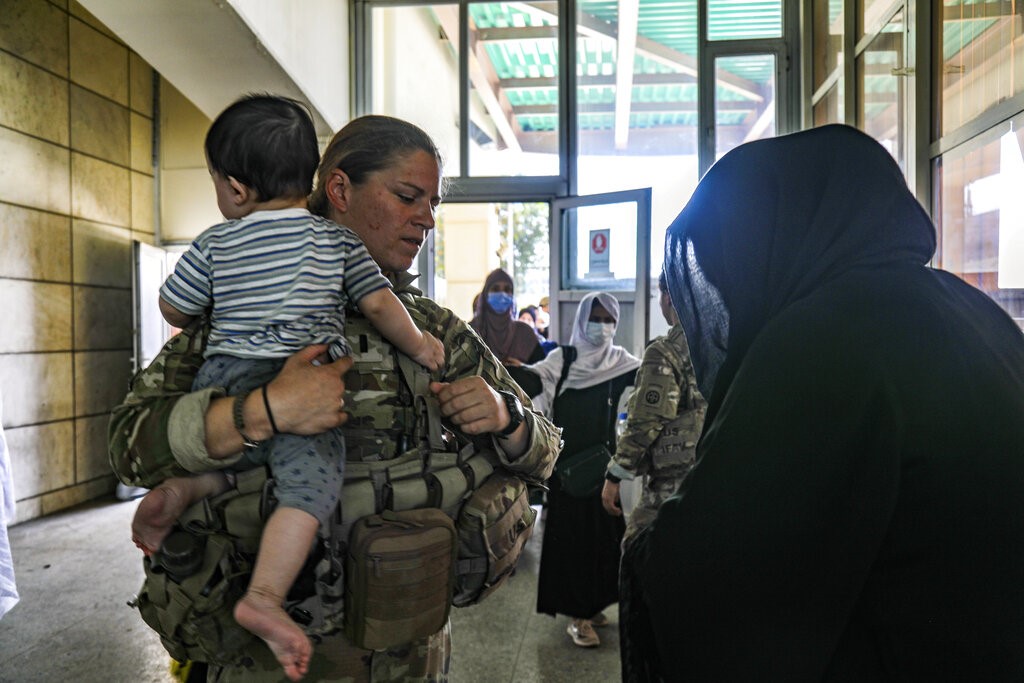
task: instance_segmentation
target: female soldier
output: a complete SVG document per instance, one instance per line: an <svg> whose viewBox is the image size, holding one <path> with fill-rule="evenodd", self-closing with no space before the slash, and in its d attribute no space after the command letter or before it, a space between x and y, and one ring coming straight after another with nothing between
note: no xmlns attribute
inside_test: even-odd
<svg viewBox="0 0 1024 683"><path fill-rule="evenodd" d="M558 448L559 433L545 418L521 405L529 403L498 361L464 322L423 296L411 284L416 277L407 273L434 222L434 213L441 197L441 157L433 141L420 129L403 121L378 115L354 119L334 136L324 153L309 208L348 227L359 235L419 327L442 339L448 355L445 368L429 386L460 443L479 442L494 446L503 466L528 480L542 480L549 474ZM257 441L271 437L275 431L312 435L347 423L348 461L395 459L412 435L414 417L393 350L382 341L349 340L363 367L380 363L369 372L348 373L354 363L349 357L321 366L312 362L326 347L314 346L294 355L266 388L267 406L257 391L239 406L246 438ZM202 331L195 328L170 343L152 365L137 377L125 402L114 411L110 428L111 464L123 482L147 486L185 468L193 473L220 468L239 457L245 445L233 413L233 400L214 388L186 395L201 360ZM306 679L328 681L349 680L446 679L450 652L449 626L421 640L380 651L362 650L338 634L322 637L316 644ZM272 653L259 641L246 651L252 666L210 670L210 681L278 680L281 671ZM376 400L359 400L362 389ZM355 399L346 405L346 388Z"/></svg>

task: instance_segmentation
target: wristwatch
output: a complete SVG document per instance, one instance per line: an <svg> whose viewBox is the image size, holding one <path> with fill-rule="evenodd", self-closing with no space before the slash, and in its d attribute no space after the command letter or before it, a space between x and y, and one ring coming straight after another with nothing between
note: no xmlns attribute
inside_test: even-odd
<svg viewBox="0 0 1024 683"><path fill-rule="evenodd" d="M255 448L259 446L261 442L250 438L246 434L243 413L243 406L246 399L251 392L246 392L235 396L232 413L235 428L241 436L245 447L248 448Z"/></svg>
<svg viewBox="0 0 1024 683"><path fill-rule="evenodd" d="M525 419L525 412L522 404L519 398L512 392L499 389L498 393L504 401L510 416L510 421L507 427L500 431L496 432L497 436L503 437L511 435Z"/></svg>

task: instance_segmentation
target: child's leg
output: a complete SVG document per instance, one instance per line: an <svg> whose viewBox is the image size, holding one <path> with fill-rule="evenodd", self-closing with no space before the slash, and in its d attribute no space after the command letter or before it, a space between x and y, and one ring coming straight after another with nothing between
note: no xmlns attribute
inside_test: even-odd
<svg viewBox="0 0 1024 683"><path fill-rule="evenodd" d="M268 645L291 680L297 680L306 673L312 653L312 645L301 629L283 609L284 599L309 556L321 520L328 520L337 504L341 488L344 463L344 442L339 429L312 436L280 435L260 447L269 447L269 464L275 480L274 492L279 502L264 528L253 574L247 593L236 606L234 614L238 623L263 639Z"/></svg>
<svg viewBox="0 0 1024 683"><path fill-rule="evenodd" d="M205 497L219 494L228 488L227 477L221 472L211 472L193 476L169 478L143 497L139 504L132 522L132 540L148 557L156 552L178 518L189 506Z"/></svg>
<svg viewBox="0 0 1024 683"><path fill-rule="evenodd" d="M239 624L265 641L280 663L289 679L298 680L307 672L313 646L303 631L284 610L282 605L287 594L306 560L319 527L319 521L311 514L295 508L279 506L271 515L264 529L251 581L246 594L236 605L234 615Z"/></svg>

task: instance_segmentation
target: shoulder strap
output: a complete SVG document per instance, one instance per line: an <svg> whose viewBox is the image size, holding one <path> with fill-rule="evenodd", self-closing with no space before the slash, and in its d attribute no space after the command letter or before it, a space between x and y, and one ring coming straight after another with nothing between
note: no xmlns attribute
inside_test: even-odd
<svg viewBox="0 0 1024 683"><path fill-rule="evenodd" d="M577 356L577 350L574 346L568 345L562 347L563 361L561 372L552 399L552 404L559 395L562 386L567 377L570 368Z"/></svg>

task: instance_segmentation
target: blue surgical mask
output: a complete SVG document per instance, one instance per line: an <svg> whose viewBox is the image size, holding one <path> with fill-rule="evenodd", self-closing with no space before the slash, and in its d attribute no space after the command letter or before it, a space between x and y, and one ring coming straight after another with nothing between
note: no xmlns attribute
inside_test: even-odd
<svg viewBox="0 0 1024 683"><path fill-rule="evenodd" d="M513 304L513 296L504 292L492 292L487 294L487 302L491 309L500 314L505 314L510 310Z"/></svg>
<svg viewBox="0 0 1024 683"><path fill-rule="evenodd" d="M591 322L587 321L584 335L592 344L600 346L611 340L614 336L615 332L615 325L610 323Z"/></svg>

